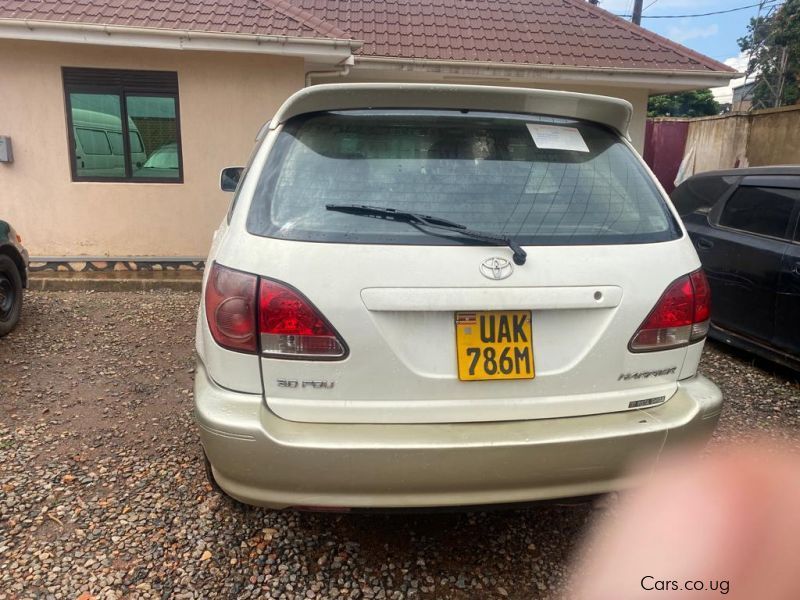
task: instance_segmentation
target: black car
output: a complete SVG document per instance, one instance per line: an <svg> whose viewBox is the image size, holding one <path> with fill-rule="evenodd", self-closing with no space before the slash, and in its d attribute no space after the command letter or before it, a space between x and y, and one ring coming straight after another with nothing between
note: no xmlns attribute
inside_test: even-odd
<svg viewBox="0 0 800 600"><path fill-rule="evenodd" d="M691 177L673 191L672 200L683 219L705 270L712 292L712 304L710 336L800 371L800 187L800 166L747 168L703 173Z"/></svg>
<svg viewBox="0 0 800 600"><path fill-rule="evenodd" d="M27 286L28 253L21 244L21 238L6 221L0 220L0 337L9 333L16 325L20 317L22 305L22 289Z"/></svg>

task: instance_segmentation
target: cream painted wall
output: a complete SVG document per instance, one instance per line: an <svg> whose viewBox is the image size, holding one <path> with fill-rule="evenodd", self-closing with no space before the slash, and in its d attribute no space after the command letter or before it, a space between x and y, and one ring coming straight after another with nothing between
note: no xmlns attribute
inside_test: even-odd
<svg viewBox="0 0 800 600"><path fill-rule="evenodd" d="M0 135L12 136L15 163L0 165L0 217L15 225L32 256L131 256L206 256L212 233L227 210L231 195L218 191L218 170L223 166L243 163L250 154L258 128L270 117L285 98L305 84L303 59L226 53L183 52L0 40ZM100 183L77 183L71 182L61 66L165 70L178 72L184 177L184 184Z"/></svg>

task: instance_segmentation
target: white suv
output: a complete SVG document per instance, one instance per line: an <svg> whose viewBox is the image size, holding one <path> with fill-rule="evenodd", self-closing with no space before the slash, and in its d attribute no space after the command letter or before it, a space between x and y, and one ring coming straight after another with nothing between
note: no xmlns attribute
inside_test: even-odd
<svg viewBox="0 0 800 600"><path fill-rule="evenodd" d="M671 204L626 138L631 106L620 99L561 92L477 86L346 84L312 86L291 96L261 133L249 166L243 171L229 214L216 233L208 260L197 330L196 417L212 477L226 493L242 502L278 508L420 507L506 503L601 493L629 484L625 469L633 461L654 460L665 448L710 436L720 413L721 393L696 372L708 326L709 292L697 255Z"/></svg>

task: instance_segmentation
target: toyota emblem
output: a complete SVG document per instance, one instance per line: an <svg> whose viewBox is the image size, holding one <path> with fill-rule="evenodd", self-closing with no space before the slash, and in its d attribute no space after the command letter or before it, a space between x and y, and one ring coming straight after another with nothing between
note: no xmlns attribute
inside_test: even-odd
<svg viewBox="0 0 800 600"><path fill-rule="evenodd" d="M500 280L507 278L513 273L513 266L509 261L504 258L498 257L492 257L483 261L480 266L480 271L482 275L489 279Z"/></svg>

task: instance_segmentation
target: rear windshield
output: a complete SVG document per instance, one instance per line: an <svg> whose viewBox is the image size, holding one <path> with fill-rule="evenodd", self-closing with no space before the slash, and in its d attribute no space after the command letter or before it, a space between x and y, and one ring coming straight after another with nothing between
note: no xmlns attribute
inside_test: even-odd
<svg viewBox="0 0 800 600"><path fill-rule="evenodd" d="M408 224L326 210L326 204L360 204L416 212L453 221L478 231L513 237L518 243L530 245L613 244L658 242L679 238L679 230L650 178L631 151L614 133L597 124L553 117L453 111L412 111L360 110L308 114L292 119L285 125L260 176L246 226L252 234L291 240L381 244L435 244L482 243L437 230L434 236Z"/></svg>

